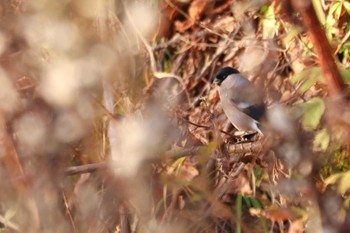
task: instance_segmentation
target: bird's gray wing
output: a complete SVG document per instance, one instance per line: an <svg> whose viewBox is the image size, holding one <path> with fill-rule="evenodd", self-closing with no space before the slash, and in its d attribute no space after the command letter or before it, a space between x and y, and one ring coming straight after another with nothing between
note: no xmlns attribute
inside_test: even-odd
<svg viewBox="0 0 350 233"><path fill-rule="evenodd" d="M264 115L266 111L265 106L264 104L259 105L249 104L250 103L240 101L236 99L230 99L231 101L238 109L246 114L252 118L257 121L260 121L261 119Z"/></svg>
<svg viewBox="0 0 350 233"><path fill-rule="evenodd" d="M263 101L262 94L251 82L239 74L233 74L228 77L221 85L222 92L225 96L225 98L228 98L235 107L257 121L260 121L264 114L266 110L265 105Z"/></svg>

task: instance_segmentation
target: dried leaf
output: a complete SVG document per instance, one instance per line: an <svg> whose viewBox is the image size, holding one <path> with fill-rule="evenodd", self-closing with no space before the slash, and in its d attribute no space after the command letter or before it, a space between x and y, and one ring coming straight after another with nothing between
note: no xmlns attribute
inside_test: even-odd
<svg viewBox="0 0 350 233"><path fill-rule="evenodd" d="M201 17L205 12L208 8L208 7L212 7L215 2L213 1L212 1L194 0L191 4L189 10L189 16L196 21L199 20L200 20Z"/></svg>
<svg viewBox="0 0 350 233"><path fill-rule="evenodd" d="M186 160L181 168L180 173L180 177L187 181L191 181L192 180L199 175L199 172L197 168L191 163Z"/></svg>
<svg viewBox="0 0 350 233"><path fill-rule="evenodd" d="M299 217L300 217L296 212L289 208L280 208L272 207L274 208L266 209L261 211L262 216L263 216L273 221L280 221L293 220L298 218Z"/></svg>
<svg viewBox="0 0 350 233"><path fill-rule="evenodd" d="M177 21L175 22L175 26L176 30L180 32L184 32L194 25L196 21L199 21L203 14L207 12L208 10L212 9L215 3L214 1L213 1L193 0L188 10L189 16L185 21Z"/></svg>

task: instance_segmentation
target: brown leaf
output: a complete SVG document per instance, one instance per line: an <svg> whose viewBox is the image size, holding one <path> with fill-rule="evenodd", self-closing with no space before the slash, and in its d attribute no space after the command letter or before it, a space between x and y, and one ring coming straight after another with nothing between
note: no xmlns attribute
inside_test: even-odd
<svg viewBox="0 0 350 233"><path fill-rule="evenodd" d="M171 36L171 32L173 21L177 19L180 16L179 9L182 10L185 6L185 4L183 4L179 1L171 0L167 1L163 1L159 11L159 25L156 32L156 38L163 38L163 37L167 38Z"/></svg>
<svg viewBox="0 0 350 233"><path fill-rule="evenodd" d="M189 18L188 18L184 21L177 21L175 22L175 26L176 30L183 33L194 25L196 21L198 21L201 19L202 15L206 13L212 9L215 3L214 1L213 1L193 0L188 10Z"/></svg>
<svg viewBox="0 0 350 233"><path fill-rule="evenodd" d="M273 221L278 221L293 220L297 219L299 216L296 212L289 208L283 208L273 207L269 209L265 209L261 211L262 216L263 216Z"/></svg>
<svg viewBox="0 0 350 233"><path fill-rule="evenodd" d="M208 1L198 0L194 0L191 4L189 10L189 15L192 19L196 20L200 20L201 16L214 6L215 1Z"/></svg>
<svg viewBox="0 0 350 233"><path fill-rule="evenodd" d="M251 195L253 192L251 188L249 180L245 172L241 172L236 179L234 179L231 181L229 181L228 188L225 194L234 194L241 193L244 195Z"/></svg>
<svg viewBox="0 0 350 233"><path fill-rule="evenodd" d="M180 173L180 175L184 180L189 181L193 180L195 177L199 175L199 171L194 166L192 163L186 160L181 168Z"/></svg>

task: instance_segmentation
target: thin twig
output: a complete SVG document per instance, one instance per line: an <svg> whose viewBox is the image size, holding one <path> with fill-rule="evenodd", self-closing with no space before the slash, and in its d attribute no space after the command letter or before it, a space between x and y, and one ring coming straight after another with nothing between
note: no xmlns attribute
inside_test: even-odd
<svg viewBox="0 0 350 233"><path fill-rule="evenodd" d="M70 209L68 202L68 201L64 192L63 190L62 192L63 200L66 208L66 212L69 217L69 219L70 221L74 232L76 232L76 227L74 221L73 216Z"/></svg>
<svg viewBox="0 0 350 233"><path fill-rule="evenodd" d="M182 118L184 121L190 124L200 128L211 129L213 128L210 126L198 124L188 120L184 118ZM225 134L231 137L235 137L235 135L232 135L232 134L221 129L218 129L220 132Z"/></svg>
<svg viewBox="0 0 350 233"><path fill-rule="evenodd" d="M251 142L235 144L226 144L228 153L229 152L230 156L234 156L238 154L245 153L257 153L262 151L263 147L262 142L256 141L258 142ZM82 165L69 167L64 170L64 175L69 176L87 173L91 173L106 169L109 167L109 163L106 161L102 162ZM198 146L196 147L184 148L180 149L172 150L165 152L165 156L175 159L184 156L192 156L198 154L206 146ZM204 126L191 122L188 123L193 124L198 127L202 127L206 128L210 126ZM228 134L227 132L221 131L224 133Z"/></svg>
<svg viewBox="0 0 350 233"><path fill-rule="evenodd" d="M336 52L335 50L334 55L335 57L346 42L347 42L350 36L350 30L349 30L344 37L341 42L337 47Z"/></svg>
<svg viewBox="0 0 350 233"><path fill-rule="evenodd" d="M101 163L97 163L82 165L69 167L64 170L64 174L67 176L70 176L79 174L90 173L95 172L102 169L102 170L107 168L108 167L108 163L106 162L99 162Z"/></svg>

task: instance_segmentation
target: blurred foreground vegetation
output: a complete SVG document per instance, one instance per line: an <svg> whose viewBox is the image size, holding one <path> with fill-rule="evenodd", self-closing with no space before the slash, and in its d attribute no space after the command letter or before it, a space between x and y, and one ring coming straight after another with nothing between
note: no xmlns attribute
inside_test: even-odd
<svg viewBox="0 0 350 233"><path fill-rule="evenodd" d="M348 83L350 79L350 3L344 0L334 1L315 0L311 1L289 0L282 1L234 0L68 0L60 1L38 0L3 0L0 4L0 104L1 141L0 154L0 226L1 232L161 232L348 232L350 228L349 191L350 128ZM222 111L216 87L212 85L213 76L221 66L233 66L264 91L265 101L269 107L269 134L263 138L238 136Z"/></svg>

